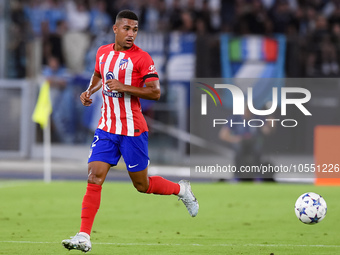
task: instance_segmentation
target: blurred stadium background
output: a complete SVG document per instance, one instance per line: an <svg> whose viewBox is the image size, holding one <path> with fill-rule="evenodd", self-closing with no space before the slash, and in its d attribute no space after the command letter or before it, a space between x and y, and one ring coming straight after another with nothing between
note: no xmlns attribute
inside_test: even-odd
<svg viewBox="0 0 340 255"><path fill-rule="evenodd" d="M265 77L270 78L332 78L328 84L313 84L309 86L314 101L307 106L316 118L309 119L296 113L295 119L300 123L298 127L284 130L278 129L265 140L263 155L274 164L298 163L314 163L314 128L319 125L340 125L339 110L340 86L337 80L340 74L339 66L340 40L340 0L235 0L231 1L215 0L130 0L126 1L98 0L0 0L0 178L43 178L43 133L40 127L30 119L37 100L40 85L45 78L53 78L53 73L57 73L58 81L52 89L53 102L52 125L52 172L55 179L86 178L86 161L90 144L97 124L101 100L98 93L94 98L94 105L88 108L82 107L79 98L80 93L87 88L94 67L96 50L101 45L113 42L112 24L117 13L123 9L131 9L140 16L140 29L135 43L150 54L154 60L161 80L162 96L159 102L142 101L143 110L149 124L151 174L189 176L189 164L214 161L212 155L206 154L189 158L190 126L200 123L189 123L189 93L190 79L197 77L202 78L232 77L243 78ZM212 134L212 139L216 141L217 134ZM125 169L122 163L117 169ZM299 181L308 180L300 177Z"/></svg>

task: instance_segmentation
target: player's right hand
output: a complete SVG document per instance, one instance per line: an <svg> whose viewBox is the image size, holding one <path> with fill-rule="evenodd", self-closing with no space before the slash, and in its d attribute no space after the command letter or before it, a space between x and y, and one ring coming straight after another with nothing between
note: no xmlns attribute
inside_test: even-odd
<svg viewBox="0 0 340 255"><path fill-rule="evenodd" d="M92 99L90 97L91 95L89 91L85 91L81 93L80 98L81 101L84 106L90 106L92 103Z"/></svg>

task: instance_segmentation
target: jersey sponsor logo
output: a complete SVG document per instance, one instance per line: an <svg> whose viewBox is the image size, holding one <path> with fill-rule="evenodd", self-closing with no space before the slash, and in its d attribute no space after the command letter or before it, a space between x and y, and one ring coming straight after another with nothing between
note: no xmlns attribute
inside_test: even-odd
<svg viewBox="0 0 340 255"><path fill-rule="evenodd" d="M111 97L117 98L121 98L123 97L123 93L119 92L114 92L103 90L104 95Z"/></svg>
<svg viewBox="0 0 340 255"><path fill-rule="evenodd" d="M150 65L148 69L151 71L156 71L156 69L154 65Z"/></svg>
<svg viewBox="0 0 340 255"><path fill-rule="evenodd" d="M115 77L113 73L114 72L110 72L110 71L106 73L106 80L115 79ZM106 90L110 91L110 89L108 85L106 84L105 83Z"/></svg>
<svg viewBox="0 0 340 255"><path fill-rule="evenodd" d="M115 77L113 73L113 72L110 71L106 73L106 80L115 79Z"/></svg>
<svg viewBox="0 0 340 255"><path fill-rule="evenodd" d="M120 69L123 70L127 68L128 63L128 59L121 59L119 66Z"/></svg>
<svg viewBox="0 0 340 255"><path fill-rule="evenodd" d="M156 69L154 65L150 65L148 69L149 70L148 74L152 74L156 72Z"/></svg>

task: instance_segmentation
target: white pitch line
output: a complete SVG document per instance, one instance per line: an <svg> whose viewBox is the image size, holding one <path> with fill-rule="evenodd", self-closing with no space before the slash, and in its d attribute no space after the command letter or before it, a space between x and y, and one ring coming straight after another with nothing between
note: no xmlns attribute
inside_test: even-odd
<svg viewBox="0 0 340 255"><path fill-rule="evenodd" d="M263 247L310 247L331 248L340 248L340 245L321 245L323 244L318 245L290 244L180 244L158 243L95 243L95 242L91 244L98 245L112 245L119 246L117 245L124 246L205 246L224 247L231 246L235 247L240 246L244 247L248 246ZM0 241L0 243L12 243L33 244L59 244L62 242L46 242L24 241Z"/></svg>
<svg viewBox="0 0 340 255"><path fill-rule="evenodd" d="M41 242L25 241L0 241L0 243L19 243L26 244L24 243L31 244L54 244L58 242Z"/></svg>

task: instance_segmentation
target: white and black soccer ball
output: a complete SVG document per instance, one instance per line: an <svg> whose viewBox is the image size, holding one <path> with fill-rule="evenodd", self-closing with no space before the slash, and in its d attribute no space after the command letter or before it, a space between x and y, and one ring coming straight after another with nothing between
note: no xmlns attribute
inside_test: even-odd
<svg viewBox="0 0 340 255"><path fill-rule="evenodd" d="M302 194L297 200L295 204L295 212L298 219L302 222L306 224L315 224L323 220L326 215L327 211L327 207L326 203L324 199L321 195L311 192L307 192L307 193Z"/></svg>

